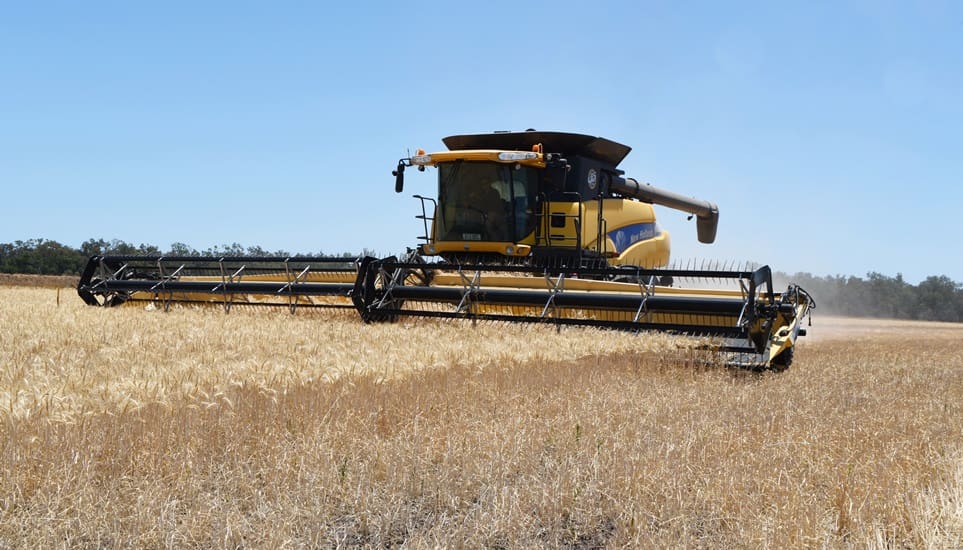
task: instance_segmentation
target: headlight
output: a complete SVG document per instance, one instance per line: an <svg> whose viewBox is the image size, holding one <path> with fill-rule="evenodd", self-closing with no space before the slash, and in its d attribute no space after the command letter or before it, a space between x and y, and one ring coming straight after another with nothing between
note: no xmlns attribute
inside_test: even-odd
<svg viewBox="0 0 963 550"><path fill-rule="evenodd" d="M514 162L535 159L539 156L534 152L502 152L498 154L498 160L505 162Z"/></svg>
<svg viewBox="0 0 963 550"><path fill-rule="evenodd" d="M431 155L424 154L422 155L416 155L411 157L410 161L412 165L427 165L431 163L432 159Z"/></svg>

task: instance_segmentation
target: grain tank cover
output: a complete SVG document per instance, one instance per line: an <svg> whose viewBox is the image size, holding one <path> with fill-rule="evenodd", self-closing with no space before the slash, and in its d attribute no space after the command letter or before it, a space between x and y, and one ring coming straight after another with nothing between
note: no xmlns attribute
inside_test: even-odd
<svg viewBox="0 0 963 550"><path fill-rule="evenodd" d="M583 156L615 167L626 157L632 148L607 139L588 135L559 132L528 131L524 132L502 132L479 134L450 136L443 139L444 144L451 150L474 150L481 149L530 151L535 144L542 144L546 153L559 153L566 156Z"/></svg>

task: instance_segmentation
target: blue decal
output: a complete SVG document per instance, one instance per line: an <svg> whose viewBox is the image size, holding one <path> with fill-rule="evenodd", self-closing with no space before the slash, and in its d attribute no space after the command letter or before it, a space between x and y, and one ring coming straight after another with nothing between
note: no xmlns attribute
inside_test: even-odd
<svg viewBox="0 0 963 550"><path fill-rule="evenodd" d="M607 233L615 245L617 253L621 254L629 247L634 244L641 241L657 237L661 232L655 223L641 223L624 227Z"/></svg>

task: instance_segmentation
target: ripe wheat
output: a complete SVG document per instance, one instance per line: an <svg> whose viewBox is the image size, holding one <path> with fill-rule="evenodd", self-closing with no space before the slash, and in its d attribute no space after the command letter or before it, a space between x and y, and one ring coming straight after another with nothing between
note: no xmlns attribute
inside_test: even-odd
<svg viewBox="0 0 963 550"><path fill-rule="evenodd" d="M704 365L678 338L546 327L455 324L362 325L354 318L257 311L175 310L165 314L130 308L104 311L63 300L58 308L51 289L0 288L0 415L0 547L291 546L529 547L534 546L627 547L961 547L963 535L963 326L817 319L789 372L761 375Z"/></svg>

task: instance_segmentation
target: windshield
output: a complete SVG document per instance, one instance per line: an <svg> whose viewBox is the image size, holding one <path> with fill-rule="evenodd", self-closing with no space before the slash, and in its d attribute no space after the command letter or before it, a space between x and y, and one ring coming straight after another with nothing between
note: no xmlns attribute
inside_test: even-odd
<svg viewBox="0 0 963 550"><path fill-rule="evenodd" d="M439 211L436 221L439 225L436 235L441 241L503 241L518 242L534 230L535 218L533 210L538 173L534 168L491 162L475 162L457 161L439 164Z"/></svg>

